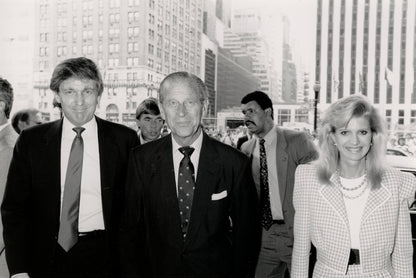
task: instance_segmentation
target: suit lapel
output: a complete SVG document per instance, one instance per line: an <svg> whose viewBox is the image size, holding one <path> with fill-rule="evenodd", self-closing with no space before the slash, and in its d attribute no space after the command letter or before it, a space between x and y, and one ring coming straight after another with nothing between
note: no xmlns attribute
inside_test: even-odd
<svg viewBox="0 0 416 278"><path fill-rule="evenodd" d="M320 191L320 192L324 199L335 211L338 216L342 219L346 226L347 227L349 227L349 225L347 213L345 205L341 191L337 188L337 186L335 182L335 173L331 178L330 180L332 184L328 184L323 186Z"/></svg>
<svg viewBox="0 0 416 278"><path fill-rule="evenodd" d="M106 122L95 116L97 122L98 142L99 148L100 170L101 189L103 213L105 224L107 227L109 219L112 205L111 198L112 191L111 190L114 184L114 177L116 173L116 164L118 160L118 152L117 145L113 143L117 141L113 133L108 127Z"/></svg>
<svg viewBox="0 0 416 278"><path fill-rule="evenodd" d="M172 137L170 135L159 139L165 141L157 151L153 159L149 161L151 174L150 187L151 185L150 191L152 192L151 197L153 200L157 200L161 199L162 206L160 206L158 214L166 215L165 221L167 236L170 242L179 249L182 249L183 245L183 238L181 226L181 220L179 212L179 207L177 195L175 175L172 152Z"/></svg>
<svg viewBox="0 0 416 278"><path fill-rule="evenodd" d="M188 239L192 237L193 234L197 233L199 225L201 224L201 218L203 220L213 193L215 193L215 188L218 184L218 180L222 176L219 172L220 164L218 160L218 154L211 141L212 139L208 137L204 132L203 135L203 139L200 156L197 177L192 206L190 224L188 232L189 236Z"/></svg>
<svg viewBox="0 0 416 278"><path fill-rule="evenodd" d="M44 153L43 159L47 159L48 162L44 165L49 165L48 176L48 186L50 189L51 197L50 201L53 202L53 212L53 219L55 219L56 228L58 230L59 224L61 201L61 150L62 128L63 120L62 119L52 123L48 131L44 133L43 141L44 143L42 152Z"/></svg>
<svg viewBox="0 0 416 278"><path fill-rule="evenodd" d="M392 195L391 193L382 183L380 187L376 189L372 189L369 194L367 202L365 206L361 222L363 223L367 220L370 215L376 211L376 209L383 205Z"/></svg>
<svg viewBox="0 0 416 278"><path fill-rule="evenodd" d="M285 138L283 135L283 131L278 128L277 127L276 135L277 133L276 152L276 164L278 177L279 189L280 197L283 205L284 197L285 199L286 187L287 168L288 166L288 155L286 151L287 143Z"/></svg>

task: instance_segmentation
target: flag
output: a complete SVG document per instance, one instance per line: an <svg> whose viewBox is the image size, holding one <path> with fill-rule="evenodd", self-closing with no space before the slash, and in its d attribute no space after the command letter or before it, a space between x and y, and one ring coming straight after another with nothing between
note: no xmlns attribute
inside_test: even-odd
<svg viewBox="0 0 416 278"><path fill-rule="evenodd" d="M388 68L386 66L385 71L385 80L387 81L388 85L393 86L393 81L394 75L392 71Z"/></svg>
<svg viewBox="0 0 416 278"><path fill-rule="evenodd" d="M336 93L338 92L338 87L339 83L338 78L336 71L334 71L332 76L333 78L333 92Z"/></svg>
<svg viewBox="0 0 416 278"><path fill-rule="evenodd" d="M363 75L361 71L359 73L359 92L363 94L365 93L365 90L364 85L365 87Z"/></svg>

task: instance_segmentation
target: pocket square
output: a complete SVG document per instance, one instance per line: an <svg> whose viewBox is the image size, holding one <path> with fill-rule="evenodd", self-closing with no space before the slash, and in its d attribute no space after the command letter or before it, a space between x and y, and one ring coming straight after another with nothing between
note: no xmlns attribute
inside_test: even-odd
<svg viewBox="0 0 416 278"><path fill-rule="evenodd" d="M226 197L227 195L227 190L225 190L219 193L216 193L212 194L211 199L213 201L222 199Z"/></svg>

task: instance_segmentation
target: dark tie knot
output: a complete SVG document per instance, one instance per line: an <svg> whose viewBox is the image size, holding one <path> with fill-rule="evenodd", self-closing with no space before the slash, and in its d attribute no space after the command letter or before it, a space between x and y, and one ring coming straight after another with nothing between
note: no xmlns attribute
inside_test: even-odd
<svg viewBox="0 0 416 278"><path fill-rule="evenodd" d="M265 141L265 139L261 138L259 141L260 144L263 145L264 145Z"/></svg>
<svg viewBox="0 0 416 278"><path fill-rule="evenodd" d="M186 157L190 157L192 154L194 150L194 148L187 146L179 148L179 151Z"/></svg>
<svg viewBox="0 0 416 278"><path fill-rule="evenodd" d="M85 131L85 128L81 127L75 127L74 126L73 131L77 133L77 137L80 137L83 131Z"/></svg>

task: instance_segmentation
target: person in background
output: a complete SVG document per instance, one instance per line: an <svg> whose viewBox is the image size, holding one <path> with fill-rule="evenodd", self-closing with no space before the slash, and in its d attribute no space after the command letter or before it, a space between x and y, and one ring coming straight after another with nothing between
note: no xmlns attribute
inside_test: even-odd
<svg viewBox="0 0 416 278"><path fill-rule="evenodd" d="M236 146L238 150L242 150L241 149L242 144L252 138L252 135L250 131L249 130L245 130L242 136L238 138Z"/></svg>
<svg viewBox="0 0 416 278"><path fill-rule="evenodd" d="M27 128L43 123L41 116L41 114L39 110L32 108L28 108L30 109L24 109L17 112L13 115L12 120L12 125L15 131L20 135L21 131Z"/></svg>
<svg viewBox="0 0 416 278"><path fill-rule="evenodd" d="M222 137L221 142L225 144L230 146L235 147L235 145L233 139L231 135L232 131L231 130L227 128L225 132L224 131L224 136Z"/></svg>
<svg viewBox="0 0 416 278"><path fill-rule="evenodd" d="M17 139L18 135L13 129L8 120L10 116L10 112L12 108L13 102L13 89L11 85L7 80L0 77L0 202L3 198L7 175L12 156L13 148ZM1 218L0 221L0 277L9 277L9 274L5 259L5 248L3 237L3 226Z"/></svg>
<svg viewBox="0 0 416 278"><path fill-rule="evenodd" d="M61 105L64 118L56 121L35 126L22 131L14 149L1 210L4 227L4 236L7 263L12 277L46 277L89 278L118 277L117 258L115 254L120 215L123 203L128 155L131 149L139 144L136 132L128 127L100 119L94 115L103 91L103 82L98 68L94 62L84 57L66 59L56 66L53 72L50 84L55 100Z"/></svg>
<svg viewBox="0 0 416 278"><path fill-rule="evenodd" d="M385 124L378 112L363 96L353 95L336 101L328 108L323 117L319 135L320 157L313 165L303 165L298 167L295 178L295 189L293 199L295 210L295 224L294 228L295 238L292 260L292 278L308 278L308 265L311 242L316 248L317 258L312 277L329 277L333 278L350 277L404 277L413 278L413 252L410 217L408 209L408 201L413 200L416 187L416 178L410 174L404 173L386 166L385 158L386 144L386 133Z"/></svg>
<svg viewBox="0 0 416 278"><path fill-rule="evenodd" d="M208 136L203 130L201 122L207 106L207 88L200 78L187 72L176 72L167 76L160 85L160 100L171 134L136 148L132 152L129 165L125 216L121 231L121 247L119 253L124 266L121 277L247 277L254 262L254 238L257 220L255 188L251 174L249 159L239 151Z"/></svg>
<svg viewBox="0 0 416 278"><path fill-rule="evenodd" d="M290 272L293 241L293 223L294 211L292 201L295 171L298 165L309 163L317 158L317 153L314 145L305 133L301 132L283 129L276 126L273 121L274 115L272 101L264 92L255 91L246 95L241 101L245 124L254 137L241 145L241 151L251 158L253 175L255 181L260 203L261 230L261 247L256 269L256 277L284 277Z"/></svg>
<svg viewBox="0 0 416 278"><path fill-rule="evenodd" d="M164 125L164 121L161 115L159 107L156 98L148 98L140 103L136 110L136 122L139 129L139 135L140 143L143 144L160 138L163 125Z"/></svg>

